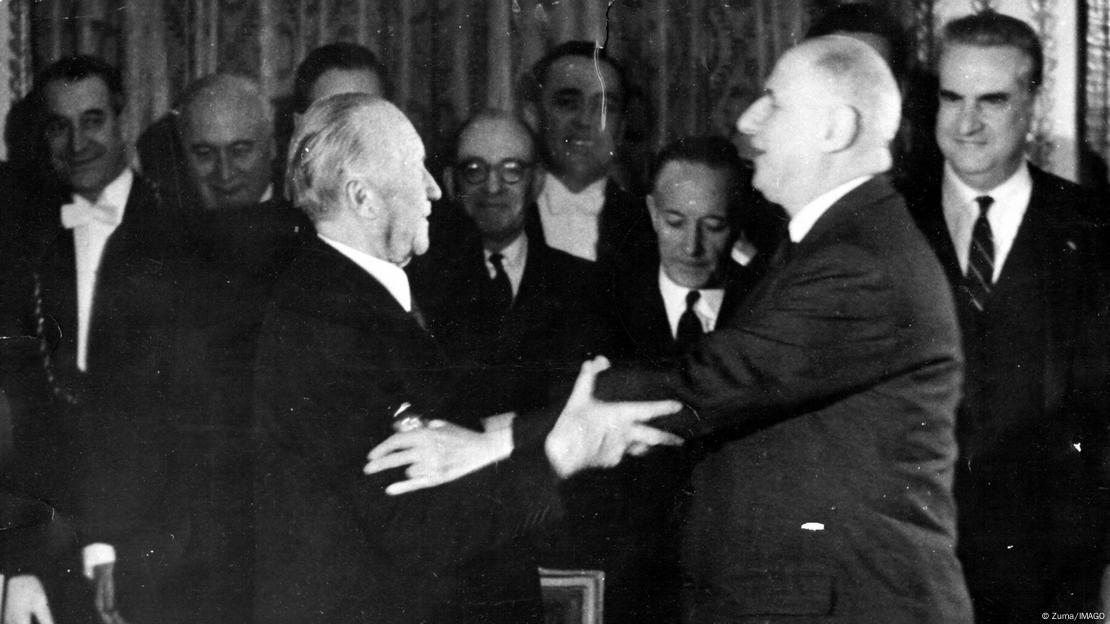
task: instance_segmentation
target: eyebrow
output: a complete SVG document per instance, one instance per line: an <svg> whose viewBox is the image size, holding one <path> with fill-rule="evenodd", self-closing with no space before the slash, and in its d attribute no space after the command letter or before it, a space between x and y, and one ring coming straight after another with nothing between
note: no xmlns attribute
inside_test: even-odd
<svg viewBox="0 0 1110 624"><path fill-rule="evenodd" d="M989 91L986 93L980 93L971 98L977 102L1008 102L1013 95L1007 91ZM963 100L968 99L967 95L948 89L938 89L937 93L942 99L949 100Z"/></svg>

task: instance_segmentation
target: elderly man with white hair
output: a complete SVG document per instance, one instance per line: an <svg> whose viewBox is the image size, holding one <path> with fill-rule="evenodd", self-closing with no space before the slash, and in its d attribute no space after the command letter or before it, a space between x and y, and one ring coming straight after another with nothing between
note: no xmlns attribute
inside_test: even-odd
<svg viewBox="0 0 1110 624"><path fill-rule="evenodd" d="M217 73L198 79L187 88L177 107L177 122L189 172L206 210L219 210L244 207L265 201L273 195L271 180L275 153L272 106L258 84L249 78L232 74Z"/></svg>
<svg viewBox="0 0 1110 624"><path fill-rule="evenodd" d="M278 281L259 336L255 366L255 412L262 436L256 482L256 537L255 622L542 622L535 562L516 544L559 513L558 481L587 467L614 465L630 447L680 441L641 422L679 408L674 402L601 404L589 396L593 378L604 362L587 362L576 389L550 433L528 444L523 434L479 432L478 415L455 414L449 395L453 373L423 325L402 267L429 247L427 215L441 191L424 166L424 146L412 125L393 104L364 94L348 93L319 100L308 109L290 144L287 173L293 203L310 217L317 233ZM489 445L502 461L444 485L403 496L388 496L386 487L398 478L397 471L363 474L368 449L395 433L416 425L445 445L469 442ZM409 470L407 475L419 480L440 473Z"/></svg>

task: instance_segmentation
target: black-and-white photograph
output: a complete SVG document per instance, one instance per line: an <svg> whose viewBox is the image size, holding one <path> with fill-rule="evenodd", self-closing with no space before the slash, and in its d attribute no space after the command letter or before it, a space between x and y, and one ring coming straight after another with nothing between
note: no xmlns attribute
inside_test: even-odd
<svg viewBox="0 0 1110 624"><path fill-rule="evenodd" d="M1045 621L1107 621L1110 578L1110 0L0 0L0 620L0 624L1017 624Z"/></svg>

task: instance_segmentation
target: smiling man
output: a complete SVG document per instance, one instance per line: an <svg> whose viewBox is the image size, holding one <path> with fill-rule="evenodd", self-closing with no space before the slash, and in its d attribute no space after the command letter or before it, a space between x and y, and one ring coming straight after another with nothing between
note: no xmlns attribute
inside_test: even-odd
<svg viewBox="0 0 1110 624"><path fill-rule="evenodd" d="M45 388L35 426L44 434L24 449L31 464L45 473L68 475L52 485L59 500L77 500L79 537L84 547L84 573L94 581L97 608L103 618L113 618L124 603L125 617L143 618L152 608L162 616L170 611L158 571L143 565L145 552L163 552L168 531L180 532L178 500L166 504L171 439L166 392L172 363L171 328L175 318L175 285L169 270L181 234L174 215L165 210L154 187L128 167L128 151L122 129L124 96L118 71L100 59L78 55L58 61L37 77L34 95L45 115L44 137L53 169L67 195L54 209L55 228L48 232L33 271L33 286L25 296L27 332L43 340L41 379L26 389Z"/></svg>
<svg viewBox="0 0 1110 624"><path fill-rule="evenodd" d="M1089 468L1105 455L1105 443L1098 429L1109 384L1104 324L1096 308L1108 271L1091 216L1094 207L1082 189L1027 162L1025 151L1038 113L1044 61L1041 44L1031 26L1016 18L989 11L952 21L944 28L939 63L939 104L936 138L946 162L938 183L917 185L924 193L913 199L915 214L946 269L960 317L967 371L957 433L961 456L954 485L959 514L959 548L979 623L1033 620L1042 612L1093 610L1102 561L1105 515Z"/></svg>
<svg viewBox="0 0 1110 624"><path fill-rule="evenodd" d="M455 158L445 172L445 185L450 199L468 217L448 244L437 242L438 248L411 273L437 338L460 363L482 373L488 382L475 384L474 395L489 413L524 410L546 404L549 387L567 372L573 373L579 363L598 346L600 326L592 307L596 292L593 264L547 245L543 239L525 231L527 216L535 212L535 199L544 176L532 132L520 119L504 111L484 110L466 122L458 134Z"/></svg>
<svg viewBox="0 0 1110 624"><path fill-rule="evenodd" d="M178 125L191 177L197 187L205 210L222 210L245 207L266 201L273 194L271 181L275 146L273 135L272 107L255 81L245 77L227 74L214 74L198 80L187 89L178 106Z"/></svg>
<svg viewBox="0 0 1110 624"><path fill-rule="evenodd" d="M550 246L591 261L636 263L651 258L654 242L642 199L627 192L611 177L624 127L624 110L628 88L623 68L605 51L586 41L569 41L553 48L533 69L533 78L537 91L529 110L538 123L543 159L547 172L542 192L538 199L538 222L534 236L542 236Z"/></svg>

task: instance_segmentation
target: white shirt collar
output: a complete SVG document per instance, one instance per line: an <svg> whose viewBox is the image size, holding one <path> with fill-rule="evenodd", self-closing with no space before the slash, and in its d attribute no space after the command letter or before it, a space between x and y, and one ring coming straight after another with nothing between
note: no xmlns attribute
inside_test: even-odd
<svg viewBox="0 0 1110 624"><path fill-rule="evenodd" d="M815 224L833 204L853 190L873 177L869 174L851 180L828 191L806 204L789 222L788 227L790 240L795 243L801 242Z"/></svg>
<svg viewBox="0 0 1110 624"><path fill-rule="evenodd" d="M381 283L406 312L412 311L412 301L410 287L407 275L401 267L329 238L319 233L316 235L323 241L357 264L377 281Z"/></svg>
<svg viewBox="0 0 1110 624"><path fill-rule="evenodd" d="M273 183L267 186L264 192L257 203L265 203L273 198Z"/></svg>
<svg viewBox="0 0 1110 624"><path fill-rule="evenodd" d="M541 195L545 209L554 214L559 214L569 210L594 215L599 214L604 204L607 181L607 177L603 177L576 193L567 188L563 182L553 174L548 172L545 178L544 185Z"/></svg>
<svg viewBox="0 0 1110 624"><path fill-rule="evenodd" d="M514 296L518 293L525 268L528 250L528 241L526 233L522 232L515 240L498 252L502 255L502 265L509 279ZM490 260L491 251L483 247L483 254L487 271L491 279L497 274Z"/></svg>
<svg viewBox="0 0 1110 624"><path fill-rule="evenodd" d="M672 337L676 336L679 320L686 309L686 296L692 290L698 290L701 296L694 306L694 310L702 324L703 331L708 332L714 329L719 311L724 297L724 289L690 289L677 284L667 276L660 264L658 281L660 292L663 300L669 323Z"/></svg>
<svg viewBox="0 0 1110 624"><path fill-rule="evenodd" d="M105 187L94 202L90 202L79 194L72 194L72 203L82 205L96 205L111 206L122 221L127 202L134 179L134 172L129 168L125 168L122 172Z"/></svg>
<svg viewBox="0 0 1110 624"><path fill-rule="evenodd" d="M1021 224L1032 194L1032 179L1027 163L1023 161L1016 171L1004 182L986 192L973 189L961 180L948 163L945 164L942 188L942 205L945 218L962 270L966 272L968 255L973 230L980 211L976 198L987 194L994 200L987 214L994 242L994 270L993 281L997 281Z"/></svg>

